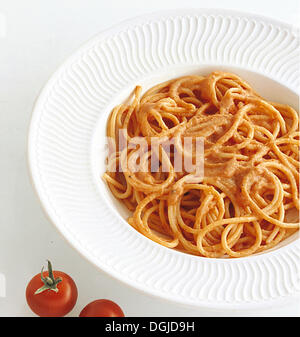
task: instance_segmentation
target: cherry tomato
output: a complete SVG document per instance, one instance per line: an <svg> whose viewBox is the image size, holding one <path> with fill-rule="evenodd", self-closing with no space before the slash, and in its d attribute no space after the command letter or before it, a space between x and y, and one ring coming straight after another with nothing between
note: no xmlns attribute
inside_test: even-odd
<svg viewBox="0 0 300 337"><path fill-rule="evenodd" d="M100 299L92 302L85 306L83 310L80 312L79 317L125 317L125 316L121 308L114 302L109 300L104 299Z"/></svg>
<svg viewBox="0 0 300 337"><path fill-rule="evenodd" d="M76 285L72 278L64 272L58 271L52 271L52 267L50 261L48 261L48 272L43 272L43 268L40 274L35 275L28 284L26 290L26 299L29 306L34 313L42 317L60 317L64 316L72 310L77 300L78 293Z"/></svg>

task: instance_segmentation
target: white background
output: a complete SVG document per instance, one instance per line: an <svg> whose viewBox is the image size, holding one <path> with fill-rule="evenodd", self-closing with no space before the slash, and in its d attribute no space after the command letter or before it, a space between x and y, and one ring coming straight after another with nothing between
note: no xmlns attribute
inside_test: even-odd
<svg viewBox="0 0 300 337"><path fill-rule="evenodd" d="M66 272L72 276L76 282L79 292L78 302L69 316L77 316L86 303L99 298L107 298L116 301L124 309L126 316L226 316L230 314L226 311L216 312L185 307L150 297L135 290L113 279L99 270L87 261L69 245L46 218L33 191L28 176L26 158L26 137L33 104L43 85L58 66L85 41L99 32L125 19L149 12L165 9L186 8L227 8L270 16L296 25L300 22L299 7L299 0L276 1L272 0L253 0L249 1L233 0L152 0L146 1L138 0L53 0L49 1L31 0L0 0L0 230L0 275L4 273L6 280L6 298L0 298L0 316L33 316L25 301L25 288L31 277L39 272L43 264L46 266L46 259L51 259L55 268ZM296 304L288 307L272 308L262 311L237 311L232 315L251 316L300 316L300 306ZM0 289L0 297L4 291Z"/></svg>

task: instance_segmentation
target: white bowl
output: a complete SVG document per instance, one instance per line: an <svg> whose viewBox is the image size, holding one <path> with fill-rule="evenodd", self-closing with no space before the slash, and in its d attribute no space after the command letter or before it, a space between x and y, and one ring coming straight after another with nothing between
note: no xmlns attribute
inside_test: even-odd
<svg viewBox="0 0 300 337"><path fill-rule="evenodd" d="M200 307L242 309L271 306L297 300L300 288L298 271L300 252L298 234L294 235L271 251L244 258L234 259L211 259L194 256L160 246L134 230L125 220L127 212L113 197L100 177L104 171L104 150L106 121L111 109L125 99L137 84L142 85L144 90L162 81L187 74L207 74L213 70L225 70L236 73L246 80L263 96L271 100L289 104L298 109L299 71L299 46L296 30L285 24L257 16L221 10L204 10L196 9L164 12L141 17L125 22L98 35L83 46L61 66L46 84L35 105L29 133L28 157L33 183L44 209L52 221L68 241L91 262L114 277L146 293L181 303Z"/></svg>

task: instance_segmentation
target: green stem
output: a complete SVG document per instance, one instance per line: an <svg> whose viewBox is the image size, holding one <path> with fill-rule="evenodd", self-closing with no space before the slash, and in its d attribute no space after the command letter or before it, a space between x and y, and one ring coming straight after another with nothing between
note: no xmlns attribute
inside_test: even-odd
<svg viewBox="0 0 300 337"><path fill-rule="evenodd" d="M47 259L48 265L48 276L44 277L43 278L43 273L44 267L42 267L41 274L41 279L44 284L43 286L35 291L35 294L39 294L46 290L51 290L55 292L58 292L59 290L56 285L62 281L62 278L58 277L55 280L53 273L51 262L48 260Z"/></svg>

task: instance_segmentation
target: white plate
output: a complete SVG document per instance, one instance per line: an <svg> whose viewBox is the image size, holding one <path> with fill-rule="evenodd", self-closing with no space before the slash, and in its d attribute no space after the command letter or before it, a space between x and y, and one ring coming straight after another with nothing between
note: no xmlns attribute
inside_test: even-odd
<svg viewBox="0 0 300 337"><path fill-rule="evenodd" d="M291 238L272 251L250 257L235 259L210 259L190 255L166 248L153 242L130 227L124 219L125 212L110 194L100 177L104 169L104 156L103 151L106 120L112 107L123 101L137 84L142 85L144 90L161 81L191 73L208 74L211 70L222 69L237 73L252 84L256 90L269 99L290 104L298 109L299 71L299 49L298 32L288 25L262 17L228 11L196 9L164 12L137 18L123 23L98 35L83 46L61 66L48 82L39 97L34 109L29 135L29 164L33 182L44 209L59 230L69 242L91 262L114 277L144 292L181 303L202 307L243 309L286 303L295 299L299 294L299 262L300 252L298 234Z"/></svg>

